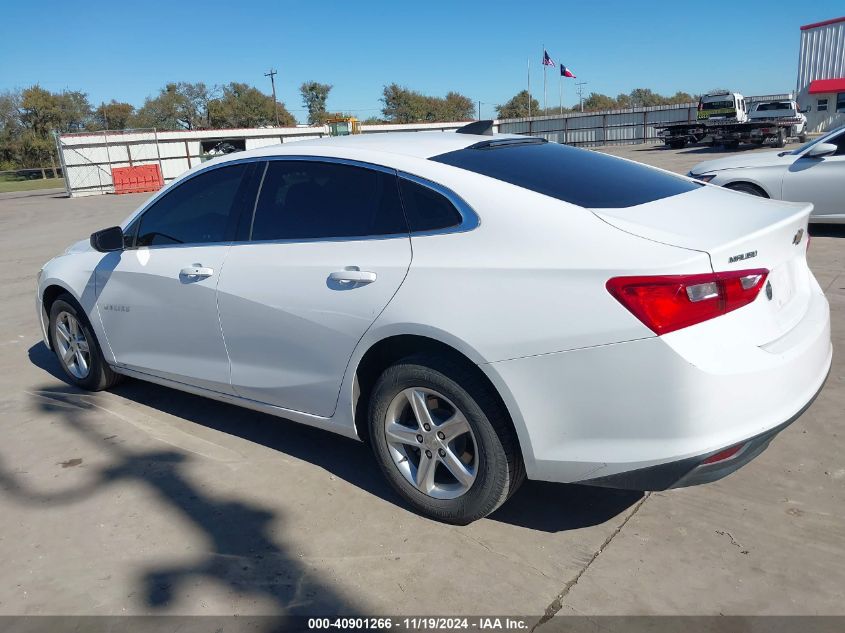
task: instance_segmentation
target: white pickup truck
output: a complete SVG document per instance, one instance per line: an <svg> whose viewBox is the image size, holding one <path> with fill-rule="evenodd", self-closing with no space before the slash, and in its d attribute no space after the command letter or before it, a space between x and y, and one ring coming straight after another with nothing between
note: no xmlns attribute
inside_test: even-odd
<svg viewBox="0 0 845 633"><path fill-rule="evenodd" d="M785 130L785 136L789 138L797 138L802 143L806 142L806 128L807 120L805 116L800 110L796 100L775 100L754 103L748 115L749 122L764 122L769 121L782 123L791 123ZM750 142L760 144L777 136L778 128L757 127L750 132Z"/></svg>

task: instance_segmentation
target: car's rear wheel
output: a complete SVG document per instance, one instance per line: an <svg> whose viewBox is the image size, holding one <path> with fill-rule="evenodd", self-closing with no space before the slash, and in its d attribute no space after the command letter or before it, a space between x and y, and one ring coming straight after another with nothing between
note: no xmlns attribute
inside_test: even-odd
<svg viewBox="0 0 845 633"><path fill-rule="evenodd" d="M99 391L115 385L122 377L111 370L103 356L95 335L83 311L79 309L70 295L65 294L55 300L50 309L49 332L53 349L64 372L72 383L86 390Z"/></svg>
<svg viewBox="0 0 845 633"><path fill-rule="evenodd" d="M369 430L372 447L381 469L390 483L411 506L430 518L456 524L467 524L494 511L515 491L524 478L524 470L514 434L502 406L475 373L458 363L431 356L420 355L403 359L385 370L374 386L369 409Z"/></svg>
<svg viewBox="0 0 845 633"><path fill-rule="evenodd" d="M725 188L760 197L768 197L762 189L750 183L735 183L726 185Z"/></svg>

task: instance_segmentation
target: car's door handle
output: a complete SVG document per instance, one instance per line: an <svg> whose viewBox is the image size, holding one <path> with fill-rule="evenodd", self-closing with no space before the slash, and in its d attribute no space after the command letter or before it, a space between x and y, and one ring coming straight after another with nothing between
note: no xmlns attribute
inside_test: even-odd
<svg viewBox="0 0 845 633"><path fill-rule="evenodd" d="M362 271L354 269L346 270L332 272L329 276L329 280L348 283L351 282L362 284L367 284L376 281L377 276L376 273L368 271Z"/></svg>
<svg viewBox="0 0 845 633"><path fill-rule="evenodd" d="M214 272L213 268L204 267L197 265L186 267L181 269L180 274L182 276L196 278L206 278L211 276Z"/></svg>

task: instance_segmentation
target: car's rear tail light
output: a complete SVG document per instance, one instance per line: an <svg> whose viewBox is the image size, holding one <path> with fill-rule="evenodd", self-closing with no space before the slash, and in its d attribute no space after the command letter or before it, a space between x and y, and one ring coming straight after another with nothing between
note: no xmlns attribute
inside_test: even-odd
<svg viewBox="0 0 845 633"><path fill-rule="evenodd" d="M610 279L606 285L609 292L650 329L660 335L690 326L722 315L751 303L758 296L769 272L764 269L749 270L690 275L618 277Z"/></svg>

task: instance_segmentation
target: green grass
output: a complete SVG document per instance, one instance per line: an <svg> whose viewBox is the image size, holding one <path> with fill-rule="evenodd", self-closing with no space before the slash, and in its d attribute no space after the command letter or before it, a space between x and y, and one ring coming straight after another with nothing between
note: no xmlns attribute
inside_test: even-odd
<svg viewBox="0 0 845 633"><path fill-rule="evenodd" d="M46 179L28 180L6 181L0 180L0 193L24 191L53 188L65 188L65 178L48 178Z"/></svg>

